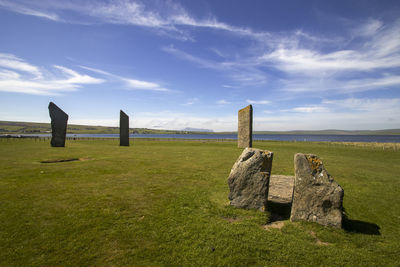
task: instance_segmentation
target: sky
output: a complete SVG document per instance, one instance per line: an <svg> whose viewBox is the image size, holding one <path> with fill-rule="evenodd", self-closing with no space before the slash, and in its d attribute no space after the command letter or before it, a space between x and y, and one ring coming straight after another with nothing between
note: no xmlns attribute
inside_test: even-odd
<svg viewBox="0 0 400 267"><path fill-rule="evenodd" d="M118 126L120 108L130 116L130 127L179 130L187 128L210 129L216 131L237 131L237 111L251 103L253 107L253 131L270 131L339 129L348 130L368 130L400 128L400 2L387 0L287 1L257 0L247 1L225 0L140 1L132 0L101 1L89 0L0 0L0 120L15 121L50 122L47 105L52 101L67 113L71 124Z"/></svg>

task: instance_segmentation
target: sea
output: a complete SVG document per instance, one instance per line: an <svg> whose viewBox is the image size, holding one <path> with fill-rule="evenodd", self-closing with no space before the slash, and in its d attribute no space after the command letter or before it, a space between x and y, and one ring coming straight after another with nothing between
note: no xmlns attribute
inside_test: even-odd
<svg viewBox="0 0 400 267"><path fill-rule="evenodd" d="M367 142L390 143L400 143L400 135L309 135L279 134L253 134L253 140L288 141L298 141L333 142ZM204 139L228 140L237 140L237 134L130 134L130 138L175 139L185 139L200 140ZM119 138L119 134L67 134L67 137L72 138ZM31 134L32 135L25 134L22 136L33 136L48 137L52 134L43 134L39 135Z"/></svg>

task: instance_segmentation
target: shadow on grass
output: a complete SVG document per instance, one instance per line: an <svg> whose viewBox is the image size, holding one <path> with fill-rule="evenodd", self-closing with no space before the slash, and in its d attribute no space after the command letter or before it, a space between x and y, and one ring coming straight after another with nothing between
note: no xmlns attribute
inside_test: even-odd
<svg viewBox="0 0 400 267"><path fill-rule="evenodd" d="M352 232L357 233L371 235L381 235L380 231L380 227L376 224L362 221L349 219L344 216L342 225L344 230L348 232ZM276 202L268 201L267 205L267 209L271 214L271 215L267 224L271 223L290 219L291 209L291 203L280 203Z"/></svg>
<svg viewBox="0 0 400 267"><path fill-rule="evenodd" d="M291 208L291 203L281 203L269 201L267 203L267 209L271 214L268 223L272 223L273 222L287 220L290 218Z"/></svg>
<svg viewBox="0 0 400 267"><path fill-rule="evenodd" d="M343 220L343 224L342 225L344 230L350 232L365 234L370 235L381 235L379 226L373 223L366 222L357 220L352 220L345 217Z"/></svg>

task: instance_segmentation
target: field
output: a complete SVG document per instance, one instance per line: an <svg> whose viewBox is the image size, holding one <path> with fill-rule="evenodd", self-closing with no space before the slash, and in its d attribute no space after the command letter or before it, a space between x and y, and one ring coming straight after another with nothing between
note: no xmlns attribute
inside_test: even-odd
<svg viewBox="0 0 400 267"><path fill-rule="evenodd" d="M242 266L256 265L359 266L379 265L398 266L400 259L400 150L379 147L307 142L255 142L254 147L274 151L272 174L293 175L293 155L298 152L318 154L322 159L328 171L345 190L344 205L347 216L344 229L335 229L305 222L292 222L285 220L282 229L265 228L271 213L236 209L229 206L227 179L232 165L243 150L236 148L236 142L164 141L134 140L129 147L118 147L118 140L68 140L65 148L51 148L48 141L22 139L0 140L0 266L31 265L51 266L64 265L158 266L162 265L197 266L219 265ZM70 159L78 159L74 161L43 163ZM280 212L276 206L273 212Z"/></svg>

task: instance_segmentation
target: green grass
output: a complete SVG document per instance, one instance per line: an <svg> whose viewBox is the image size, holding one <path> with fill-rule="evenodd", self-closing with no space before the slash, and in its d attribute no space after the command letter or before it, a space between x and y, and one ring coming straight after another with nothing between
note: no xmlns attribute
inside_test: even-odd
<svg viewBox="0 0 400 267"><path fill-rule="evenodd" d="M85 141L67 141L66 148L51 148L48 142L28 140L0 140L0 266L31 265L110 265L114 266L133 265L189 265L196 266L219 265L243 266L256 265L358 266L379 265L397 266L400 261L400 177L400 151L372 147L348 146L340 144L300 142L255 142L254 147L274 151L273 174L293 174L293 155L298 152L318 154L322 159L327 169L345 190L344 205L348 217L347 230L330 228L311 223L287 221L282 229L262 229L271 214L232 208L228 204L227 178L233 164L241 152L233 142L157 141L134 140L130 147L119 147L117 140ZM58 160L78 157L85 160L55 163L39 163L46 160ZM320 246L316 239L330 244ZM380 228L376 235L376 227Z"/></svg>

